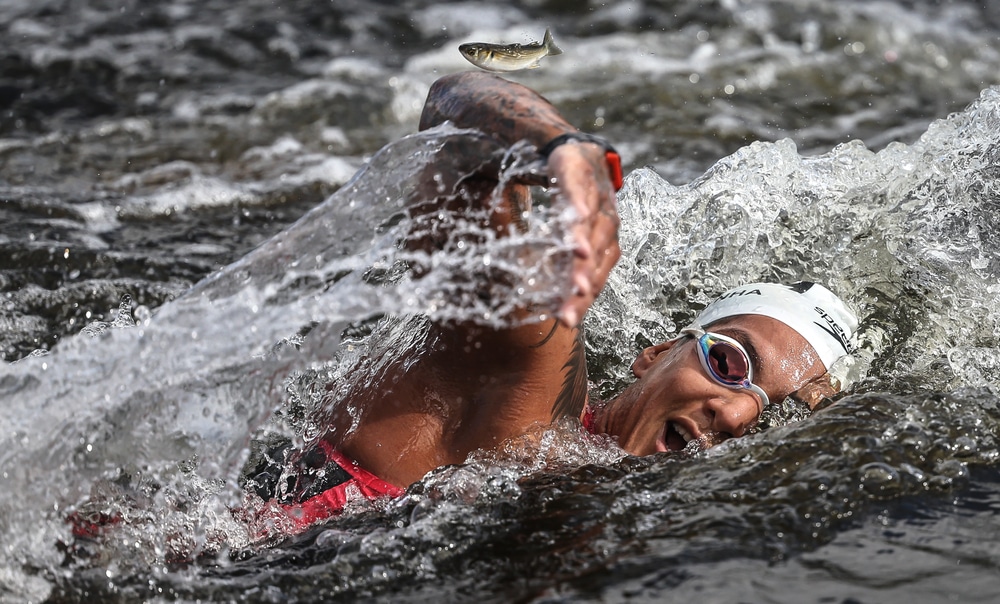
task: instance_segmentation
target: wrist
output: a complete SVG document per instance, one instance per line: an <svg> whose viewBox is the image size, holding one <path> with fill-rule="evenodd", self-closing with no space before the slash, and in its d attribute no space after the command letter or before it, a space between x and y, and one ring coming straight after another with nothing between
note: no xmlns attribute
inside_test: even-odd
<svg viewBox="0 0 1000 604"><path fill-rule="evenodd" d="M570 142L585 142L594 144L604 149L604 157L608 167L610 179L616 192L623 187L623 176L620 155L606 139L595 135L577 131L564 133L553 138L539 149L539 154L547 158L558 146Z"/></svg>

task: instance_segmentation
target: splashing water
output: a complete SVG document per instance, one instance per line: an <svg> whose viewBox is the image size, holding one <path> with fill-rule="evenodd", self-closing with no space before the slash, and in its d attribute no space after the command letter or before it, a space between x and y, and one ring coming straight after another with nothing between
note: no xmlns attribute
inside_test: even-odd
<svg viewBox="0 0 1000 604"><path fill-rule="evenodd" d="M801 158L790 141L754 144L724 160L690 186L673 187L646 169L633 172L621 198L623 258L589 320L590 346L597 355L616 350L625 353L605 364L612 369L600 376L618 388L636 345L662 340L690 321L717 293L745 282L813 280L825 283L854 305L863 321L858 335L863 347L856 364L880 357L880 379L898 389L900 380L912 380L929 389L949 389L965 385L998 387L995 350L975 343L996 342L1000 303L997 207L996 157L1000 150L993 134L1000 118L997 89L990 89L967 111L936 123L915 145L893 144L876 154L857 143L844 144L822 156Z"/></svg>
<svg viewBox="0 0 1000 604"><path fill-rule="evenodd" d="M91 561L108 560L106 575L128 584L166 562L248 546L250 537L228 511L241 505L237 476L246 454L247 437L261 427L281 433L281 422L267 422L282 391L298 392L297 403L314 409L313 424L293 424L300 443L318 436L331 399L302 397L318 382L344 380L366 342L341 336L349 327L392 314L463 312L490 322L504 313L465 296L461 276L481 270L469 263L509 255L512 245L468 232L468 254L453 240L444 259L399 247L411 179L446 145L476 145L479 151L458 156L495 157L474 134L446 131L411 137L381 153L351 184L291 229L142 321L131 320L125 300L115 322L90 326L49 355L26 359L6 370L4 392L23 401L26 412L3 417L5 493L1 528L8 539L6 566L56 568L60 555L54 544L72 542L64 516L88 500L101 502L99 513L122 519L118 536L91 553ZM755 144L722 161L702 178L684 187L671 186L647 169L633 172L621 197L623 260L587 322L598 392L620 385L634 347L668 336L715 293L744 281L813 279L826 282L857 306L863 319L861 364L872 371L854 389L996 387L997 250L994 200L1000 91L988 90L970 110L938 123L913 146L892 145L876 155L853 143L813 159L798 156L792 143ZM740 470L748 456L774 464L791 463L775 450L824 437L823 426L873 412L861 400L840 403L790 434L774 429L747 441L660 461L628 461L610 443L580 450L571 428L564 426L464 466L431 475L391 508L362 506L370 511L305 539L308 547L341 552L331 570L396 549L400 540L423 540L416 556L437 545L443 523L478 522L495 505L541 505L553 476L568 476L555 501L592 480L580 464L630 468L603 471L599 515L638 516L640 525L623 524L598 541L620 554L629 534L643 533L663 521L659 512L687 500L703 479L695 459L707 454L728 483L754 485L761 482ZM881 442L900 445L899 457L869 458L870 442L851 450L859 466L793 471L793 480L803 480L803 472L860 473L848 501L948 486L969 475L962 447L988 451L997 423L955 402L949 415L984 425L939 435L942 415L915 399L910 411L893 402L883 414ZM340 584L329 593L381 590L422 568L447 568L470 543L455 535L446 538L456 552L438 560L406 559L383 581ZM559 291L523 286L530 279L550 284L560 264L519 272L506 260L508 290L550 304ZM566 249L562 234L529 229L516 243L526 248ZM415 345L420 332L411 321L379 341L388 350ZM401 529L358 537L351 523L372 522L382 513ZM920 465L906 454L911 441L937 445L941 457ZM794 522L777 543L762 542L763 549L797 547L787 539L810 540ZM821 514L825 532L855 508L836 506ZM712 534L715 529L692 521L680 535ZM766 489L811 489L799 483L767 484ZM396 269L402 262L420 266L419 276ZM740 494L741 507L757 501L763 494ZM756 522L782 522L758 509ZM18 472L50 468L41 478ZM168 577L160 577L174 589L187 589ZM369 378L353 388L379 387ZM687 484L683 496L669 484ZM288 375L304 376L296 387Z"/></svg>
<svg viewBox="0 0 1000 604"><path fill-rule="evenodd" d="M273 435L303 445L318 437L338 403L319 387L378 388L378 365L362 366L365 355L421 346L420 314L498 322L517 299L552 306L567 250L557 208L540 199L523 231L504 241L470 227L440 243L443 255L397 244L406 231L433 237L436 214L414 226L405 210L423 170L448 144L499 165L507 152L478 137L447 131L412 137L370 159L367 169L301 222L175 300L186 283L153 280L130 292L157 311L122 303L104 322L83 315L53 351L0 368L0 543L0 600L29 601L460 599L492 600L757 599L752 594L802 594L841 599L989 598L1000 553L997 515L1000 354L998 182L1000 91L989 87L971 107L928 126L919 109L943 116L954 101L934 96L937 89L978 91L997 74L993 31L960 3L948 3L933 20L889 4L778 2L709 4L702 22L641 2L593 13L580 27L614 32L577 39L577 56L529 78L581 125L621 124L607 134L637 165L620 197L623 259L586 321L594 396L617 393L638 350L674 333L717 293L736 284L763 279L824 281L863 316L860 352L841 370L851 389L837 402L803 422L801 409L781 408L760 434L705 450L635 459L569 425L554 426L426 477L398 501L367 503L295 540L260 551L230 510L244 504L240 475L255 446ZM25 265L83 258L75 272L118 259L93 232L122 222L162 220L181 206L275 208L288 192L339 187L372 140L376 148L420 106L420 63L451 69L435 49L410 61L402 74L361 60L338 59L324 68L281 77L310 77L254 101L237 83L206 95L143 90L135 104L163 102L171 119L117 121L0 144L4 182L23 183L35 170L46 185L11 195L20 212L67 236L72 245L27 250ZM228 61L258 63L249 31L191 29L88 45L75 60L116 72L82 93L98 113L101 97L169 42L186 53L165 72L171 89L184 77L172 67L200 62L199 48ZM57 90L64 52L49 52L40 14L4 21L34 53L40 88ZM62 297L28 287L7 298L10 305L60 308L85 299L84 290L113 289L97 280L78 285L70 271ZM67 560L71 513L119 518L108 535ZM176 274L198 279L217 245L185 242L171 261ZM326 51L279 25L264 42L288 57ZM211 148L252 184L226 183L197 155ZM107 177L86 204L57 194L93 178L94 165ZM17 100L11 111L31 128L48 119L61 129L69 117L26 114ZM195 131L224 139L173 161ZM375 133L325 123L327 107L348 122L389 124ZM498 282L497 299L471 296L469 285L485 275ZM351 163L307 152L314 141L358 155ZM377 31L365 5L349 23L359 31ZM632 20L655 23L666 31L619 34ZM149 21L182 19L188 8L170 4ZM617 119L623 94L636 106L634 119ZM817 157L809 154L855 136L870 144L847 143ZM927 130L909 146L886 141ZM476 170L479 161L457 162L456 175ZM141 146L160 138L165 148L146 154ZM522 254L533 261L516 269L511 259ZM68 181L47 186L62 170Z"/></svg>
<svg viewBox="0 0 1000 604"><path fill-rule="evenodd" d="M433 254L396 243L423 237L430 224L413 226L407 216L408 204L427 203L412 193L416 179L433 166L436 195L448 197L461 180L502 156L485 137L446 128L410 137L386 149L333 198L239 262L206 279L184 297L167 304L137 325L126 298L113 321L92 323L50 355L26 359L11 367L4 377L6 393L22 400L24 413L3 416L0 433L10 436L2 460L5 468L29 467L42 456L51 460L52 476L21 484L4 496L23 502L2 519L4 531L26 533L44 543L71 542L64 512L89 498L98 508L85 513L123 520L131 536L122 540L148 554L140 563L195 556L225 544L236 548L248 544L247 531L237 528L226 508L240 505L235 481L246 454L247 438L268 418L293 372L343 354L344 372L357 359L339 347L343 330L390 313L497 323L518 304L552 307L562 287L551 288L556 274L564 271L571 250L564 233L541 206L528 229L501 240L472 221L454 228L453 240L438 244L449 254ZM411 321L384 339L387 352L414 345L420 329ZM294 437L307 443L323 434L325 415L337 409L327 400L325 408L311 410L316 417ZM477 284L486 277L494 284L490 300L478 295ZM444 208L428 220L453 220ZM337 378L337 369L326 369L315 378ZM370 377L353 388L380 388ZM103 554L117 560L124 552L116 549ZM440 155L459 161L450 168ZM37 547L17 547L18 552L31 552ZM53 489L61 494L51 508Z"/></svg>

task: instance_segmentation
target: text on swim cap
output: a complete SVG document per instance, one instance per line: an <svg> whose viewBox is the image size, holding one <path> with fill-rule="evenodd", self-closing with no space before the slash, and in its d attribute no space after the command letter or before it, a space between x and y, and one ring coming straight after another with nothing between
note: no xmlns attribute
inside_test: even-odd
<svg viewBox="0 0 1000 604"><path fill-rule="evenodd" d="M756 295L762 295L762 292L758 289L753 289L751 290L741 290L729 292L724 294L719 297L716 301L724 300L732 297L755 294Z"/></svg>
<svg viewBox="0 0 1000 604"><path fill-rule="evenodd" d="M818 322L813 323L831 335L843 348L846 353L853 353L853 347L840 325L822 308L817 306L813 309L827 322L826 326Z"/></svg>

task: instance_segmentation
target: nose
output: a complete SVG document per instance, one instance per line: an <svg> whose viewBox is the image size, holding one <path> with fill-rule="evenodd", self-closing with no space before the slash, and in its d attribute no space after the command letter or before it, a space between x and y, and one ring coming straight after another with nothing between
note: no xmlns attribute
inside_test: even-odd
<svg viewBox="0 0 1000 604"><path fill-rule="evenodd" d="M711 419L710 427L715 431L729 434L735 437L743 436L757 423L760 413L760 401L754 394L746 390L739 391L731 390L720 396L714 396L706 401L706 410Z"/></svg>

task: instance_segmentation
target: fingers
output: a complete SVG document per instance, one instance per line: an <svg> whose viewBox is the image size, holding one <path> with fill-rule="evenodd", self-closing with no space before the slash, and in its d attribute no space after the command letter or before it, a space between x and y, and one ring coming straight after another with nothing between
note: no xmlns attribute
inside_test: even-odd
<svg viewBox="0 0 1000 604"><path fill-rule="evenodd" d="M614 256L613 265L618 259L620 255L620 249L618 245L618 239L620 224L620 220L617 209L617 205L614 201L606 206L601 206L592 232L593 243L592 248L596 250L604 250L604 255L598 254L597 262L599 266L609 258L613 248Z"/></svg>
<svg viewBox="0 0 1000 604"><path fill-rule="evenodd" d="M605 250L603 255L599 259L596 269L595 274L596 279L595 284L595 288L598 293L603 290L606 284L612 270L621 256L621 251L617 239L611 242Z"/></svg>
<svg viewBox="0 0 1000 604"><path fill-rule="evenodd" d="M588 241L580 238L584 235L577 235L578 244L574 256L572 276L573 287L571 296L565 302L560 312L560 318L567 326L574 327L579 324L584 315L594 302L606 284L609 276L620 256L620 250L617 239L618 223L617 214L612 215L614 219L603 213L595 221L593 228L589 229L590 236L589 245L582 244ZM587 230L577 227L577 232Z"/></svg>
<svg viewBox="0 0 1000 604"><path fill-rule="evenodd" d="M829 399L839 392L841 388L841 383L828 372L812 380L802 386L796 391L790 395L791 398L805 404L812 410L816 410L825 400Z"/></svg>
<svg viewBox="0 0 1000 604"><path fill-rule="evenodd" d="M610 181L602 148L591 144L568 144L558 147L549 157L549 172L558 195L575 210L576 218L571 228L575 244L572 274L572 293L560 310L560 318L567 326L576 327L602 290L612 269L619 258L618 231L620 224L615 193Z"/></svg>

